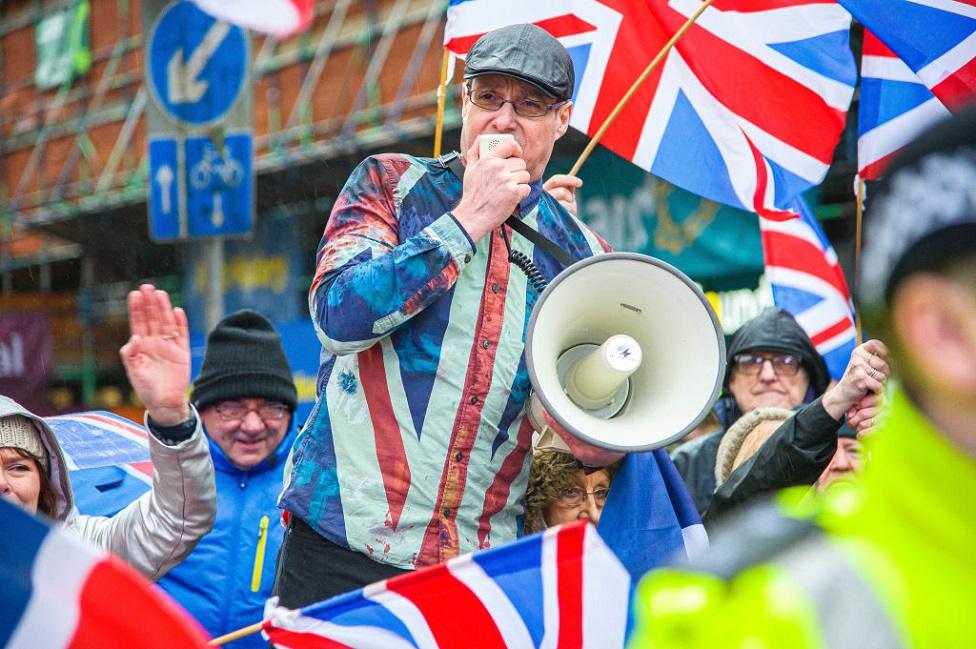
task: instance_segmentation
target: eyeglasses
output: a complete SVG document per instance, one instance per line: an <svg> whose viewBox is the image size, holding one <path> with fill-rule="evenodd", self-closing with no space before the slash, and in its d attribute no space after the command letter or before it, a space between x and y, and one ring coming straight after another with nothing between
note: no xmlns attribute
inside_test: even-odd
<svg viewBox="0 0 976 649"><path fill-rule="evenodd" d="M249 412L253 411L257 413L260 418L265 421L280 421L286 414L289 410L285 405L278 403L266 403L255 408L248 407L240 403L230 402L218 404L215 409L221 420L226 422L239 421L243 420Z"/></svg>
<svg viewBox="0 0 976 649"><path fill-rule="evenodd" d="M506 103L510 103L517 115L525 117L541 117L545 115L551 110L565 104L565 101L548 104L540 100L528 98L513 100L505 99L494 90L487 88L474 90L470 83L466 87L470 100L475 106L490 111L497 111Z"/></svg>
<svg viewBox="0 0 976 649"><path fill-rule="evenodd" d="M592 495L597 504L601 506L604 504L609 492L609 488L599 487L590 492L580 487L572 487L561 492L558 496L558 503L567 507L577 507L582 505L587 496Z"/></svg>
<svg viewBox="0 0 976 649"><path fill-rule="evenodd" d="M771 362L774 371L777 375L790 376L796 376L801 366L800 359L792 354L739 354L734 357L735 369L742 373L750 375L759 373L766 361Z"/></svg>

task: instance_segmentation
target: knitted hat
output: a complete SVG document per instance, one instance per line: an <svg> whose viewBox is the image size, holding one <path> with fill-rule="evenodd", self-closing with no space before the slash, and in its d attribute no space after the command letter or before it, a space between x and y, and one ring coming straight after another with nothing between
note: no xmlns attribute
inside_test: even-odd
<svg viewBox="0 0 976 649"><path fill-rule="evenodd" d="M48 454L44 447L37 429L29 419L20 415L12 415L0 418L0 448L6 447L19 449L25 451L38 460L41 466L46 470L48 465Z"/></svg>
<svg viewBox="0 0 976 649"><path fill-rule="evenodd" d="M245 309L224 317L208 336L206 350L200 373L194 384L190 397L191 402L199 409L227 400L246 398L261 398L281 402L294 412L297 405L297 392L290 367L284 353L279 334L267 319L255 311Z"/></svg>

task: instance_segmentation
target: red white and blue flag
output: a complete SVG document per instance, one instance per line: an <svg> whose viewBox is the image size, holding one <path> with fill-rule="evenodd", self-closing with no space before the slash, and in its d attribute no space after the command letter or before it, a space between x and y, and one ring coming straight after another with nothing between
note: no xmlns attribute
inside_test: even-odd
<svg viewBox="0 0 976 649"><path fill-rule="evenodd" d="M314 16L313 0L194 0L195 4L207 14L235 25L271 35L279 39L291 36L308 28Z"/></svg>
<svg viewBox="0 0 976 649"><path fill-rule="evenodd" d="M390 649L476 646L483 649L514 647L622 647L625 641L632 588L631 577L588 522L580 521L544 531L513 543L455 558L449 562L388 580L297 610L274 608L263 628L276 646L297 649L346 646L361 649Z"/></svg>
<svg viewBox="0 0 976 649"><path fill-rule="evenodd" d="M796 196L822 180L832 159L853 94L857 73L849 42L850 15L837 4L821 0L717 0L699 18L621 112L600 143L656 175L701 196L739 208L760 212L771 218L793 218L788 208ZM444 46L462 56L481 34L508 24L526 22L541 25L565 44L573 58L577 82L571 126L592 136L647 65L701 3L696 0L450 0Z"/></svg>
<svg viewBox="0 0 976 649"><path fill-rule="evenodd" d="M153 472L148 445L149 434L144 427L114 413L103 411L93 411L68 415L50 417L45 419L59 441L67 463L76 507L83 514L112 516L151 488Z"/></svg>
<svg viewBox="0 0 976 649"><path fill-rule="evenodd" d="M858 113L858 174L861 179L869 181L881 178L884 168L893 157L931 123L948 116L950 112L905 63L870 31L865 29L861 62L861 80Z"/></svg>
<svg viewBox="0 0 976 649"><path fill-rule="evenodd" d="M59 526L52 526L11 503L0 499L0 558L0 647L7 649L90 649L108 647L137 647L148 649L205 647L205 635L196 623L164 594L155 589L143 578L119 560L96 552L87 546L73 533Z"/></svg>
<svg viewBox="0 0 976 649"><path fill-rule="evenodd" d="M843 374L856 343L853 305L847 284L835 252L816 219L802 199L796 199L794 212L799 218L781 221L760 217L760 228L765 261L765 273L771 284L775 304L792 314L808 335L825 361L832 378L839 379Z"/></svg>
<svg viewBox="0 0 976 649"><path fill-rule="evenodd" d="M837 0L860 22L890 48L950 110L955 111L971 101L976 91L976 0Z"/></svg>

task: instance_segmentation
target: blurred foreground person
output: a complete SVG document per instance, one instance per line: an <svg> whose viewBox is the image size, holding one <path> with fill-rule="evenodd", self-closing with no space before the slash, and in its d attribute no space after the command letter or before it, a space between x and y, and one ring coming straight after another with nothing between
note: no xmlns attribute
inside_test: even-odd
<svg viewBox="0 0 976 649"><path fill-rule="evenodd" d="M93 546L119 556L151 580L157 580L189 553L200 538L212 528L216 506L213 469L199 419L186 399L190 368L189 342L186 317L181 308L172 309L167 293L146 284L129 294L128 307L132 335L120 353L130 382L146 409L146 427L150 432L149 447L154 469L152 489L113 517L79 515L74 506L66 462L57 439L46 422L7 397L0 396L0 495L32 512L38 512L63 523Z"/></svg>
<svg viewBox="0 0 976 649"><path fill-rule="evenodd" d="M160 585L204 626L213 637L220 636L260 620L273 587L275 560L284 532L276 500L283 484L283 468L294 439L293 414L297 406L297 392L280 337L271 322L257 312L245 309L224 317L210 333L201 369L189 398L199 412L209 443L217 487L217 515L213 530L201 540L192 554L160 581ZM232 649L268 646L257 633L224 645Z"/></svg>
<svg viewBox="0 0 976 649"><path fill-rule="evenodd" d="M632 647L916 647L935 648L976 646L976 619L971 610L976 597L976 510L971 499L976 491L976 274L976 112L969 111L931 128L899 156L871 204L860 294L865 321L889 343L901 383L892 392L882 423L864 443L871 455L859 479L844 489L828 489L816 513L804 520L783 494L779 509L769 506L751 509L730 524L729 534L715 534L710 557L691 566L653 572L640 585L637 605L639 624Z"/></svg>

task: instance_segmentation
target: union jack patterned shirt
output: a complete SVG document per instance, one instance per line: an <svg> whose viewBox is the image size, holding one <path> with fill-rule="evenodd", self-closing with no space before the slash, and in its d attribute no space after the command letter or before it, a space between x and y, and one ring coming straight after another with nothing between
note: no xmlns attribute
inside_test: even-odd
<svg viewBox="0 0 976 649"><path fill-rule="evenodd" d="M514 540L520 532L532 431L523 411L530 388L523 352L526 327L537 296L522 271L510 265L508 245L528 256L548 280L562 269L555 260L504 225L474 244L450 212L461 199L461 180L440 160L389 154L367 158L352 174L338 198L320 244L308 302L323 349L317 383L318 400L293 450L292 467L280 504L335 544L368 554L375 560L406 569L439 563L460 554ZM523 221L579 259L607 251L609 246L543 191L538 181L516 212Z"/></svg>

